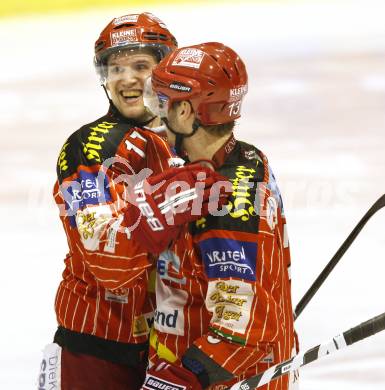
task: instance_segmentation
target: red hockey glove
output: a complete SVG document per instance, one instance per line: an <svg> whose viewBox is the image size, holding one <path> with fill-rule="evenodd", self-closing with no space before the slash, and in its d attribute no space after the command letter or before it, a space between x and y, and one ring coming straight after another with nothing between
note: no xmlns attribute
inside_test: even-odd
<svg viewBox="0 0 385 390"><path fill-rule="evenodd" d="M166 249L171 240L175 239L179 232L182 225L198 219L212 211L222 207L227 201L227 197L232 191L232 186L228 179L210 169L197 164L193 164L178 168L172 168L135 184L131 191L129 199L131 204L125 211L125 223L130 227L132 238L147 248L148 252L159 253Z"/></svg>
<svg viewBox="0 0 385 390"><path fill-rule="evenodd" d="M192 372L182 367L174 365L163 360L159 360L159 362L147 372L145 380L142 389L151 390L167 389L174 390L202 390L202 387L197 378Z"/></svg>

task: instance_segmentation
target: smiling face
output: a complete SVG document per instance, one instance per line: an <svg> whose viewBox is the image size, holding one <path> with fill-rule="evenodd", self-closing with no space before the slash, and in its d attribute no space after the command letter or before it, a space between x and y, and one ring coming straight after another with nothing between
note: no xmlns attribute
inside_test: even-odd
<svg viewBox="0 0 385 390"><path fill-rule="evenodd" d="M146 114L146 110L144 105L143 96L144 84L147 78L151 76L152 69L157 63L156 59L149 51L139 50L125 50L110 55L107 62L107 78L106 87L110 94L111 99L113 103L123 116L140 121L145 120Z"/></svg>

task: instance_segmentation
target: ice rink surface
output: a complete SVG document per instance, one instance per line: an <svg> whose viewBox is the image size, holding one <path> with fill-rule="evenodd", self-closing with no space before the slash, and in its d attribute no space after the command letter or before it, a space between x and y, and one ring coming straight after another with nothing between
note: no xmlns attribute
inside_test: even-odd
<svg viewBox="0 0 385 390"><path fill-rule="evenodd" d="M245 61L249 71L249 91L243 107L243 115L236 130L239 138L253 143L267 154L282 190L288 220L292 257L293 300L295 305L368 208L385 190L385 4L381 1L349 1L303 2L299 4L242 4L200 8L194 7L145 8L163 19L176 36L181 46L207 41L222 41L235 49ZM113 16L138 11L134 9L109 9L105 11L0 20L2 59L0 63L0 153L1 262L0 389L34 389L42 348L51 340L56 327L53 304L67 246L56 208L51 197L57 155L67 136L81 126L106 113L106 100L92 67L93 44L101 29ZM380 211L368 224L296 323L302 349L306 349L385 311L385 211ZM385 386L385 332L301 369L301 390L383 390Z"/></svg>

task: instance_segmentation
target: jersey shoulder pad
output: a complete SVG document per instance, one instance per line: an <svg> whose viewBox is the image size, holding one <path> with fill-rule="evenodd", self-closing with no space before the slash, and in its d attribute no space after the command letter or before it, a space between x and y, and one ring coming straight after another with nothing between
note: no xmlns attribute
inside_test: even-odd
<svg viewBox="0 0 385 390"><path fill-rule="evenodd" d="M258 188L268 175L267 168L261 155L257 148L245 149L242 142L236 155L227 160L223 166L219 169L219 173L229 178L233 186L233 191L229 198L229 202L225 207L225 215L219 216L210 215L202 218L191 225L193 235L206 231L214 229L256 233L258 232L259 222L259 193ZM247 157L245 157L245 152L248 152Z"/></svg>
<svg viewBox="0 0 385 390"><path fill-rule="evenodd" d="M73 175L77 170L80 165L91 166L100 164L108 158L114 156L118 147L126 133L133 127L126 123L113 122L109 116L103 116L97 120L83 126L72 134L66 141L60 150L57 165L57 175L60 183L65 179Z"/></svg>

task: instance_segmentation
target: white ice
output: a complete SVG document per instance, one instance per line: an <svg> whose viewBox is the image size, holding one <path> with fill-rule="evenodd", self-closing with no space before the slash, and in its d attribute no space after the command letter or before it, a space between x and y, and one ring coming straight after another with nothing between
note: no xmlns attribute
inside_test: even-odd
<svg viewBox="0 0 385 390"><path fill-rule="evenodd" d="M385 175L385 7L383 1L309 1L292 4L219 3L203 8L192 6L146 8L164 20L183 46L205 41L222 41L235 49L246 62L250 75L249 91L237 131L238 137L253 143L268 155L281 187L288 219L292 258L293 300L296 304L363 214L384 191ZM1 256L0 389L34 389L42 348L51 340L56 327L53 305L56 289L60 280L67 243L51 195L57 155L66 137L82 125L102 115L106 109L106 100L92 68L92 46L102 27L114 16L136 11L121 8L70 14L4 19L0 23L1 58L0 65L0 168ZM303 349L313 346L384 311L385 247L385 211L380 211L368 224L296 323ZM301 386L302 390L380 390L385 388L385 332L301 369Z"/></svg>

